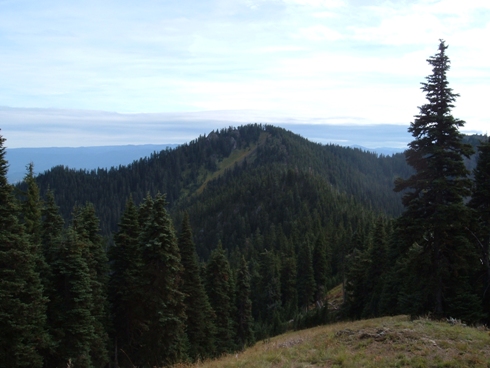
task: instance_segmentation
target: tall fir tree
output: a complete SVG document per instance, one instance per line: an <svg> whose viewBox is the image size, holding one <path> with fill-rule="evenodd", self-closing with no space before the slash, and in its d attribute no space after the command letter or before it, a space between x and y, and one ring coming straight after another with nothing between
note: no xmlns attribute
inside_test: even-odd
<svg viewBox="0 0 490 368"><path fill-rule="evenodd" d="M119 229L114 235L114 244L109 250L108 254L111 266L111 274L109 282L109 294L112 310L112 326L114 334L115 362L117 366L132 367L131 357L136 355L138 349L140 336L140 323L143 318L141 302L141 275L143 271L142 249L139 242L140 230L138 210L131 197L126 203L125 209L119 224Z"/></svg>
<svg viewBox="0 0 490 368"><path fill-rule="evenodd" d="M294 248L290 242L286 241L283 252L283 256L281 264L281 294L283 310L283 320L290 320L296 315L298 308L297 269L296 255L294 249Z"/></svg>
<svg viewBox="0 0 490 368"><path fill-rule="evenodd" d="M45 366L50 367L55 367L67 363L61 360L60 343L64 338L63 326L60 317L65 311L63 302L63 297L66 291L62 289L64 282L59 280L62 278L59 267L61 262L60 257L61 252L64 221L59 212L59 209L55 202L53 191L47 190L42 210L41 239L41 244L46 264L48 265L45 284L45 292L48 299L47 312L47 322L52 342L49 350L46 354L45 361Z"/></svg>
<svg viewBox="0 0 490 368"><path fill-rule="evenodd" d="M215 340L216 352L218 355L231 352L235 350L234 341L235 339L233 325L231 287L230 282L232 278L230 266L220 242L217 248L213 250L205 269L206 275L206 289L211 306L215 314L215 328L216 326Z"/></svg>
<svg viewBox="0 0 490 368"><path fill-rule="evenodd" d="M181 231L178 242L183 269L182 278L183 283L182 287L182 291L185 295L184 303L186 306L186 313L187 317L186 326L186 332L189 346L188 351L189 357L194 361L207 358L213 356L215 348L214 343L214 338L215 328L213 323L214 315L206 293L204 285L201 279L199 265L188 214L186 213L183 219Z"/></svg>
<svg viewBox="0 0 490 368"><path fill-rule="evenodd" d="M481 261L481 288L480 292L483 303L483 311L485 314L485 319L487 323L490 321L490 138L485 138L487 139L478 146L479 156L477 166L474 171L474 184L472 192L472 197L468 205L473 209L473 219L470 231L472 235L472 240L479 252Z"/></svg>
<svg viewBox="0 0 490 368"><path fill-rule="evenodd" d="M280 271L280 266L278 257L273 250L266 250L260 254L260 280L257 291L260 297L258 307L260 311L260 316L263 321L272 321L275 315L281 312L282 305L281 294Z"/></svg>
<svg viewBox="0 0 490 368"><path fill-rule="evenodd" d="M362 315L365 318L370 318L380 316L380 307L382 291L384 286L385 276L388 272L388 236L386 232L385 220L380 217L375 222L372 232L371 240L367 249L366 250L366 254L368 262L365 272L366 284L365 288L368 294Z"/></svg>
<svg viewBox="0 0 490 368"><path fill-rule="evenodd" d="M138 211L138 221L141 229L149 221L152 214L154 202L154 200L150 195L148 192L147 194L143 201L140 205Z"/></svg>
<svg viewBox="0 0 490 368"><path fill-rule="evenodd" d="M13 194L13 187L8 184L7 177L8 164L5 158L4 138L0 134L0 281L0 367L43 367L43 359L40 352L48 346L49 337L46 327L46 299L43 295L43 288L37 265L39 258L38 249L30 244L29 239L18 219L20 212L19 206Z"/></svg>
<svg viewBox="0 0 490 368"><path fill-rule="evenodd" d="M410 294L416 290L418 305L411 305L412 311L419 313L430 312L437 316L444 316L449 312L452 298L466 296L468 301L473 298L464 277L474 266L475 257L466 237L465 227L470 217L462 199L469 196L471 184L464 162L473 152L471 146L463 143L461 134L458 129L464 126L465 122L455 118L450 114L457 96L449 86L446 74L450 67L450 61L446 54L447 45L441 39L438 52L426 61L433 67L432 74L427 77L427 82L421 85L428 102L420 107L420 111L408 129L414 138L405 154L407 163L416 171L410 178L395 180L395 191L404 193L402 202L406 209L398 221L398 235L402 243L403 252L411 257L408 261L413 267L408 266L408 272L416 272L417 285L407 285L406 300L410 300Z"/></svg>
<svg viewBox="0 0 490 368"><path fill-rule="evenodd" d="M27 185L27 189L22 202L22 213L23 223L33 251L36 256L37 262L36 271L40 273L42 283L45 295L48 287L48 280L50 272L49 267L45 259L45 255L44 248L42 244L43 236L43 213L44 205L40 195L40 191L35 179L33 162L27 166L27 172L24 178L24 181Z"/></svg>
<svg viewBox="0 0 490 368"><path fill-rule="evenodd" d="M42 235L43 231L42 226L43 202L40 196L40 191L35 178L34 169L34 165L31 161L27 166L27 172L24 178L24 182L27 186L26 191L23 195L21 203L22 217L24 227L29 240L32 251L36 259L36 272L40 274L44 297L49 301L52 296L49 292L51 271L48 263L46 262L44 248L42 244ZM53 341L49 335L49 344L43 352L45 360L53 349L55 345ZM49 308L49 302L46 307ZM46 312L48 316L48 310Z"/></svg>
<svg viewBox="0 0 490 368"><path fill-rule="evenodd" d="M360 318L369 298L369 292L368 288L369 282L367 278L367 272L371 265L371 260L368 254L368 250L370 246L369 238L363 231L359 231L352 235L352 252L346 258L345 282L344 289L344 303L342 307L345 314L351 318Z"/></svg>
<svg viewBox="0 0 490 368"><path fill-rule="evenodd" d="M24 181L27 185L27 190L25 194L25 198L22 204L23 223L27 233L30 237L30 241L33 246L39 246L41 242L41 236L42 202L40 196L38 185L36 184L34 172L34 166L31 162L27 167L27 172L24 178Z"/></svg>
<svg viewBox="0 0 490 368"><path fill-rule="evenodd" d="M381 294L379 297L379 302L378 306L380 315L395 315L400 313L398 300L399 294L399 287L403 283L402 278L404 275L400 272L401 266L400 262L403 262L397 237L394 230L396 220L394 219L387 222L385 229L387 237L386 244L386 270L382 276L383 282Z"/></svg>
<svg viewBox="0 0 490 368"><path fill-rule="evenodd" d="M236 339L238 347L243 348L253 345L255 341L254 330L253 331L254 321L252 315L252 302L250 298L251 290L251 284L250 286L251 277L248 268L248 264L243 256L237 273L236 282L236 329Z"/></svg>
<svg viewBox="0 0 490 368"><path fill-rule="evenodd" d="M73 227L78 237L78 241L84 243L83 254L87 263L91 280L91 289L92 307L91 314L94 318L94 333L90 351L92 362L96 367L103 366L109 362L109 347L110 343L108 333L110 322L110 314L108 298L109 264L104 240L100 234L99 220L95 212L95 208L92 203L88 203L83 207L74 209Z"/></svg>
<svg viewBox="0 0 490 368"><path fill-rule="evenodd" d="M146 222L143 224L139 241L143 251L142 257L144 266L141 304L143 305L145 319L142 324L141 348L137 357L137 362L133 361L136 365L151 366L160 366L172 364L185 359L186 355L185 320L186 320L184 300L184 295L181 290L182 286L182 264L176 236L172 221L166 209L167 202L164 195L158 193L153 202L151 213L146 218Z"/></svg>
<svg viewBox="0 0 490 368"><path fill-rule="evenodd" d="M306 241L302 243L298 250L297 265L297 279L298 301L298 306L304 310L308 310L311 305L314 301L315 289L316 289L315 282L311 247L307 239Z"/></svg>
<svg viewBox="0 0 490 368"><path fill-rule="evenodd" d="M330 276L329 264L327 256L328 252L328 243L324 234L321 232L317 237L315 243L313 251L313 268L316 287L315 297L315 301L321 305L323 305L325 301L327 290L326 291L328 277Z"/></svg>
<svg viewBox="0 0 490 368"><path fill-rule="evenodd" d="M85 367L90 368L96 366L92 360L91 353L93 342L96 338L95 323L95 318L92 314L93 306L93 301L91 285L92 279L89 266L85 254L86 243L82 241L76 231L70 226L66 231L58 247L51 249L52 258L51 267L53 273L52 284L53 291L49 306L50 310L50 326L57 343L56 351L50 355L48 362L50 366L59 368L69 366L79 368Z"/></svg>

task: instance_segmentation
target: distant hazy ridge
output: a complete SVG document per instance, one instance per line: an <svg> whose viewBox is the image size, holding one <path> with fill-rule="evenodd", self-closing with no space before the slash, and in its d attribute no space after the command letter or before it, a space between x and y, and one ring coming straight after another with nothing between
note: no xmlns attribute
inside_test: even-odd
<svg viewBox="0 0 490 368"><path fill-rule="evenodd" d="M6 158L9 163L8 179L10 183L15 183L22 180L26 172L26 165L33 161L35 173L41 173L55 166L61 165L76 169L85 169L90 170L100 168L105 168L116 167L120 165L126 165L143 157L148 157L154 152L158 152L168 147L172 148L178 146L175 144L162 144L160 145L140 145L106 146L80 147L75 148L65 147L43 148L14 148L5 150L7 153Z"/></svg>

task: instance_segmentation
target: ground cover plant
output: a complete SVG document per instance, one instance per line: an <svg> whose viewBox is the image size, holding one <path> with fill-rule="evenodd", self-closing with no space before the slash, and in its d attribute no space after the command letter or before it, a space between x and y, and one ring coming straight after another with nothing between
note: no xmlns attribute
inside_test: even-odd
<svg viewBox="0 0 490 368"><path fill-rule="evenodd" d="M291 332L259 342L254 346L239 353L227 355L217 360L202 362L191 365L178 365L179 368L200 367L204 368L239 367L264 367L289 368L312 367L473 367L490 367L490 337L488 329L484 327L470 327L456 320L447 320L435 321L428 318L411 319L407 316L401 315L351 322L342 322L300 331Z"/></svg>

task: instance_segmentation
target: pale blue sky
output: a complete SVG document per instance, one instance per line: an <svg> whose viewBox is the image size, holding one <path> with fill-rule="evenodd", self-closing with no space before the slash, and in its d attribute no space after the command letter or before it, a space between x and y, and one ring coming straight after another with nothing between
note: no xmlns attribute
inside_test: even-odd
<svg viewBox="0 0 490 368"><path fill-rule="evenodd" d="M9 147L72 146L118 144L173 143L180 134L182 142L195 138L195 130L185 128L190 119L205 133L212 129L250 122L337 124L409 124L425 99L419 85L431 71L426 59L437 51L438 39L445 38L452 65L448 76L452 89L461 95L453 112L455 116L466 121L466 129L485 133L490 122L490 111L487 106L490 71L488 44L490 37L490 2L486 0L422 0L418 1L336 0L155 0L125 1L0 0L0 127ZM118 119L139 127L137 136L117 123ZM164 134L166 124L180 127L182 133ZM104 120L105 115L120 118Z"/></svg>

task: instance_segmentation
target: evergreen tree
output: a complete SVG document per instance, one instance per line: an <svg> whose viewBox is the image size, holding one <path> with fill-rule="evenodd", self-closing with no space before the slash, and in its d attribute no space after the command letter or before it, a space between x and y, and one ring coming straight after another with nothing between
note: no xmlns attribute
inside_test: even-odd
<svg viewBox="0 0 490 368"><path fill-rule="evenodd" d="M41 241L47 264L50 264L50 260L51 260L48 256L53 240L59 239L62 233L64 221L59 212L59 209L55 202L54 195L52 191L48 190L45 195L45 199L42 212Z"/></svg>
<svg viewBox="0 0 490 368"><path fill-rule="evenodd" d="M420 107L420 112L410 126L409 131L414 138L405 154L407 163L416 171L409 179L398 179L395 183L395 191L404 193L402 201L405 210L398 222L398 235L406 254L411 248L411 261L418 273L417 278L419 282L414 287L418 290L419 302L415 309L417 313L431 312L440 317L447 313L451 298L468 290L463 277L474 265L474 252L470 249L464 230L469 217L463 199L469 195L471 185L463 158L472 155L472 147L462 143L462 136L457 129L464 126L464 121L454 118L451 114L451 109L457 96L448 85L446 74L450 66L449 59L446 55L447 46L441 40L438 53L426 60L433 66L433 74L427 77L427 83L422 83L422 89L426 94L428 103Z"/></svg>
<svg viewBox="0 0 490 368"><path fill-rule="evenodd" d="M248 269L248 265L243 256L241 263L237 273L236 288L236 335L237 345L242 348L253 345L255 341L253 328L254 322L252 315L252 303L250 297L251 292L250 279L250 274Z"/></svg>
<svg viewBox="0 0 490 368"><path fill-rule="evenodd" d="M209 358L214 355L214 340L213 336L215 332L213 321L214 316L202 281L201 281L198 261L194 243L192 239L192 232L189 221L189 218L186 212L182 224L182 229L178 241L183 269L182 278L183 283L182 287L182 291L185 295L184 303L186 306L187 321L186 326L186 332L189 346L188 353L190 358L194 360Z"/></svg>
<svg viewBox="0 0 490 368"><path fill-rule="evenodd" d="M211 254L210 260L206 266L206 288L211 306L215 314L215 325L216 329L215 340L216 352L218 355L231 352L235 350L234 341L234 335L232 315L232 302L230 281L232 277L230 267L220 242L217 248Z"/></svg>
<svg viewBox="0 0 490 368"><path fill-rule="evenodd" d="M23 181L27 184L27 191L25 194L25 199L22 204L22 211L25 229L30 238L30 241L33 246L39 246L41 241L41 220L42 202L40 196L39 189L36 183L34 175L34 167L32 162L27 167L28 171Z"/></svg>
<svg viewBox="0 0 490 368"><path fill-rule="evenodd" d="M323 233L320 233L317 238L315 242L313 253L313 268L316 287L315 301L323 305L326 294L327 281L330 274L329 266L327 256L327 241Z"/></svg>
<svg viewBox="0 0 490 368"><path fill-rule="evenodd" d="M252 308L252 316L256 322L260 317L260 311L259 307L260 303L260 298L258 290L260 289L261 278L260 271L260 265L258 259L260 255L254 254L254 258L253 256L248 263L249 267L250 277L251 275L251 286L252 294L251 292ZM257 339L260 337L256 335Z"/></svg>
<svg viewBox="0 0 490 368"><path fill-rule="evenodd" d="M233 344L233 350L237 350L236 341L236 333L237 329L236 322L237 309L236 300L236 287L237 283L236 278L236 270L232 269L230 265L230 268L229 288L230 292L230 303L231 309L230 307L231 324L232 334L234 339Z"/></svg>
<svg viewBox="0 0 490 368"><path fill-rule="evenodd" d="M385 230L385 220L379 217L374 225L372 237L367 250L366 250L368 262L369 262L366 271L366 293L368 294L362 315L366 318L376 317L380 315L380 299L381 297L385 279L384 278L388 271L387 253L388 249L388 237Z"/></svg>
<svg viewBox="0 0 490 368"><path fill-rule="evenodd" d="M95 213L95 208L91 202L82 207L74 210L73 227L77 234L78 240L84 244L83 249L83 256L85 257L89 271L91 281L90 285L91 289L92 307L91 314L94 319L94 333L90 351L93 364L97 367L103 366L109 362L109 340L108 331L110 323L110 316L108 298L109 265L104 240L100 234L99 220Z"/></svg>
<svg viewBox="0 0 490 368"><path fill-rule="evenodd" d="M31 245L23 227L19 222L19 206L13 194L13 187L7 183L7 172L8 166L5 156L4 138L0 135L0 281L0 367L42 367L43 359L40 352L48 346L49 337L46 328L46 305L47 301L43 296L43 288L37 265L39 259L38 248Z"/></svg>
<svg viewBox="0 0 490 368"><path fill-rule="evenodd" d="M297 282L299 307L308 310L310 306L314 301L315 288L315 282L311 249L308 241L305 241L299 248L297 263Z"/></svg>
<svg viewBox="0 0 490 368"><path fill-rule="evenodd" d="M472 193L472 197L469 205L474 211L474 219L471 233L477 249L479 250L482 267L482 286L480 292L482 296L484 311L486 315L486 320L490 321L490 140L488 137L487 140L481 143L478 149L479 153L479 157L476 169L474 171L474 185Z"/></svg>
<svg viewBox="0 0 490 368"><path fill-rule="evenodd" d="M27 184L27 188L22 205L22 214L25 231L28 236L32 250L36 258L36 271L40 274L45 296L47 296L46 292L49 274L50 273L48 265L45 260L44 248L42 246L42 235L43 231L42 226L43 203L40 196L39 188L35 180L33 163L30 163L27 167L28 171L23 181Z"/></svg>
<svg viewBox="0 0 490 368"><path fill-rule="evenodd" d="M282 330L281 321L282 307L280 273L280 265L279 260L274 251L266 250L260 254L260 279L256 293L258 293L258 301L257 306L260 322L267 327L265 332L267 336L272 336L277 334Z"/></svg>
<svg viewBox="0 0 490 368"><path fill-rule="evenodd" d="M185 314L184 295L181 290L182 284L182 267L179 249L172 221L166 209L167 202L164 195L157 194L153 202L152 210L142 227L140 239L140 245L143 249L142 257L144 266L143 276L143 282L140 301L144 309L143 314L145 319L142 323L141 347L135 365L158 366L173 364L185 358Z"/></svg>
<svg viewBox="0 0 490 368"><path fill-rule="evenodd" d="M45 363L45 367L55 367L60 365L64 365L66 361L61 360L60 343L64 336L63 328L59 317L65 313L64 305L62 301L64 293L62 289L64 282L60 281L61 275L59 267L61 262L59 258L61 253L63 229L64 222L60 214L53 195L52 191L48 190L45 196L44 205L42 209L41 241L42 249L46 264L50 266L47 269L45 280L45 293L48 299L47 312L47 322L50 335L52 339L52 344L46 354Z"/></svg>
<svg viewBox="0 0 490 368"><path fill-rule="evenodd" d="M296 315L298 308L298 300L297 277L297 266L296 257L292 245L288 245L283 257L281 264L281 294L284 317L283 320L290 320Z"/></svg>
<svg viewBox="0 0 490 368"><path fill-rule="evenodd" d="M383 282L381 294L379 297L379 315L396 315L400 313L399 308L400 306L398 302L400 284L401 286L403 283L400 262L404 260L400 253L400 249L396 235L393 226L397 220L390 220L385 229L387 234L386 253L386 270L383 276Z"/></svg>
<svg viewBox="0 0 490 368"><path fill-rule="evenodd" d="M349 317L357 319L361 317L369 296L367 273L371 266L372 261L369 257L368 250L370 246L369 240L362 231L358 231L353 235L352 244L353 251L347 256L346 263L344 298L344 303L343 307L345 314Z"/></svg>
<svg viewBox="0 0 490 368"><path fill-rule="evenodd" d="M43 289L43 294L48 302L52 296L49 294L51 272L48 264L45 259L46 257L42 243L42 222L43 204L40 196L40 192L34 176L34 166L31 162L27 167L27 172L23 181L27 184L27 189L23 196L21 204L23 224L30 243L31 248L36 260L36 271L40 276ZM50 335L49 343L43 354L45 361L55 347L54 342ZM50 312L46 309L47 317ZM49 309L49 303L46 308ZM48 329L49 332L49 324Z"/></svg>
<svg viewBox="0 0 490 368"><path fill-rule="evenodd" d="M141 228L143 228L148 221L150 221L150 218L152 214L154 202L153 198L151 197L149 193L147 193L147 194L143 201L139 207L138 212L138 221Z"/></svg>
<svg viewBox="0 0 490 368"><path fill-rule="evenodd" d="M50 326L58 345L54 354L51 355L48 362L50 366L59 368L68 366L90 368L95 366L91 356L93 342L96 338L96 332L95 328L96 322L95 317L91 314L94 308L91 285L93 280L85 254L87 245L76 232L73 227L69 227L57 249L52 249L53 259L51 266L53 274L52 283L53 291L50 303Z"/></svg>
<svg viewBox="0 0 490 368"><path fill-rule="evenodd" d="M109 292L112 309L112 323L114 331L115 357L116 365L127 366L132 366L131 357L135 356L139 345L140 331L140 322L143 318L142 311L140 289L142 283L141 276L143 272L142 249L139 242L140 230L138 215L138 209L131 198L127 201L125 210L119 224L119 230L114 236L114 244L109 251L109 255L112 271L109 282Z"/></svg>

